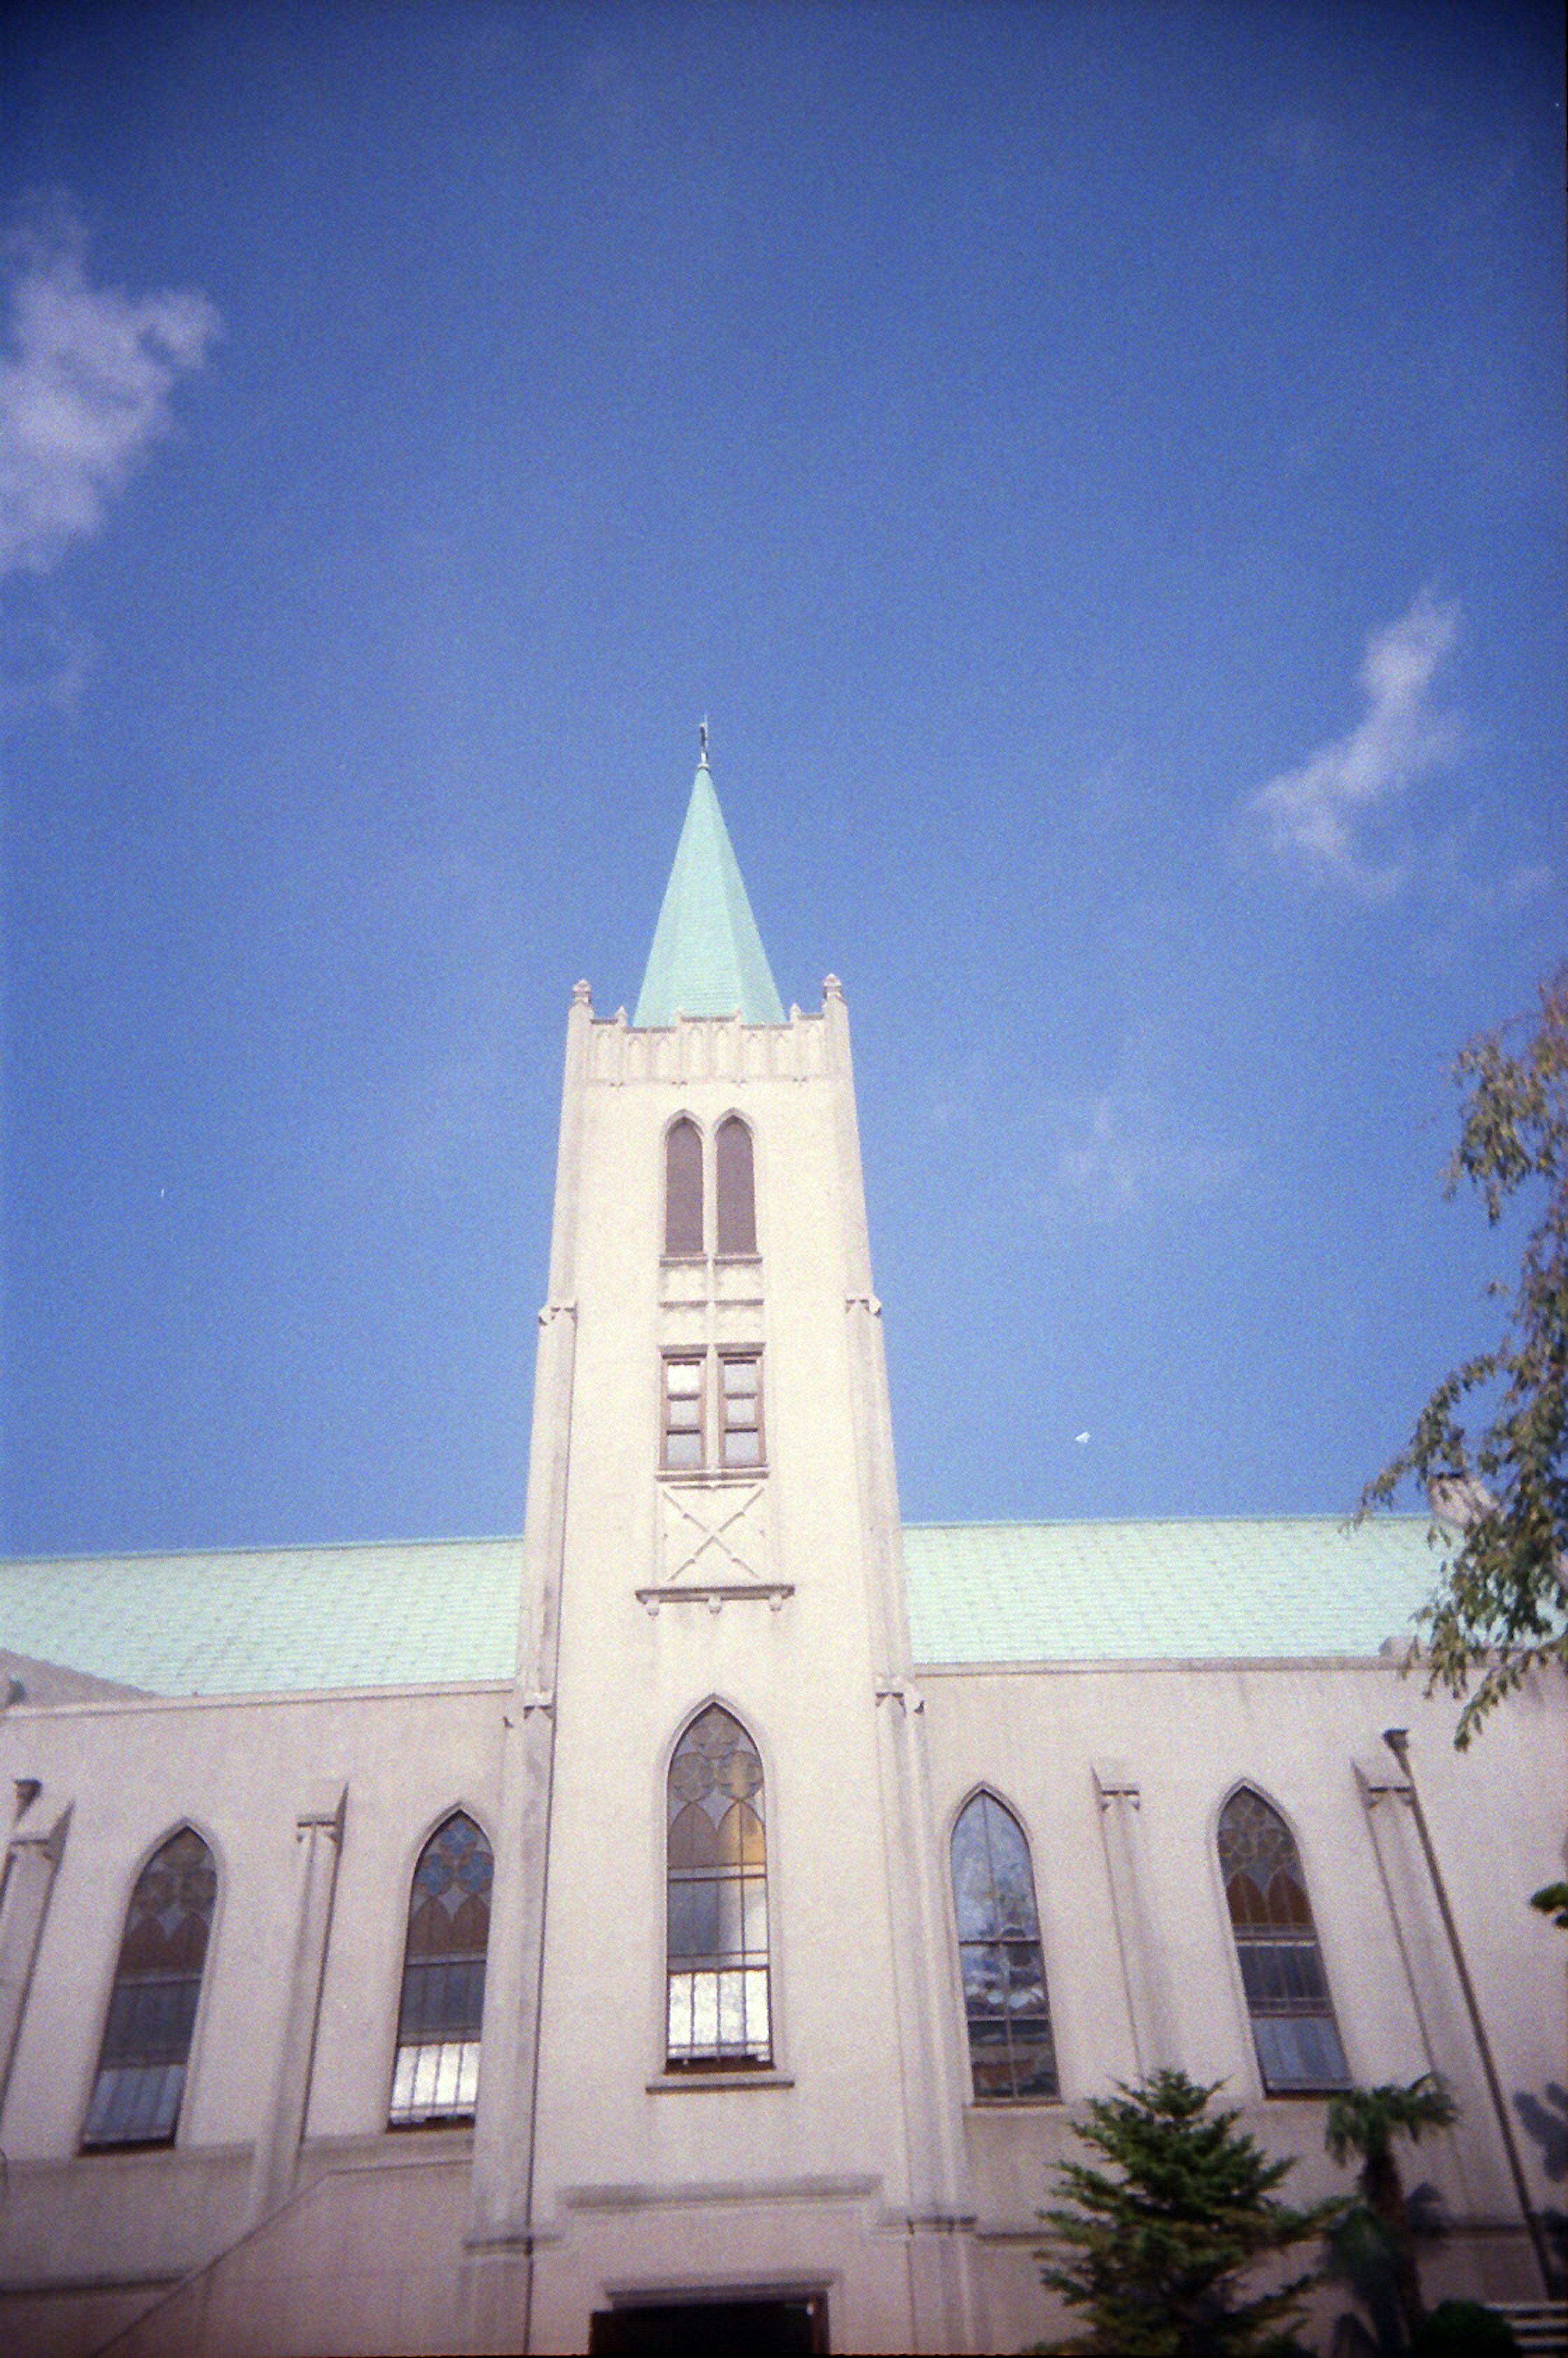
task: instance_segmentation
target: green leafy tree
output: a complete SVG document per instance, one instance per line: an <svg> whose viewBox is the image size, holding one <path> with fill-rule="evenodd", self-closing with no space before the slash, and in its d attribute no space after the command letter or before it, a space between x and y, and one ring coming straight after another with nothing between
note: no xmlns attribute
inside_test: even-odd
<svg viewBox="0 0 1568 2358"><path fill-rule="evenodd" d="M1054 2190L1063 2201L1042 2214L1051 2230L1052 2248L1041 2254L1043 2283L1086 2316L1087 2331L1060 2348L1133 2358L1265 2358L1299 2350L1289 2330L1320 2269L1308 2269L1271 2291L1244 2299L1242 2280L1256 2264L1319 2236L1344 2207L1337 2200L1297 2210L1274 2198L1294 2160L1269 2158L1249 2135L1236 2131L1237 2109L1208 2110L1218 2085L1200 2086L1177 2071L1162 2070L1137 2089L1122 2085L1115 2098L1092 2100L1076 2134L1120 2175L1079 2161L1062 2165Z"/></svg>
<svg viewBox="0 0 1568 2358"><path fill-rule="evenodd" d="M1463 1182L1478 1188L1493 1227L1516 1198L1540 1205L1540 1216L1526 1239L1517 1286L1496 1281L1489 1291L1509 1303L1502 1338L1445 1376L1422 1409L1409 1442L1364 1489L1358 1513L1390 1503L1409 1478L1423 1484L1433 1510L1458 1533L1438 1593L1423 1617L1432 1681L1467 1699L1455 1735L1462 1749L1489 1709L1535 1664L1568 1665L1568 967L1541 988L1541 1022L1517 1051L1506 1044L1516 1026L1477 1039L1462 1050L1452 1071L1464 1094L1460 1139L1444 1174L1444 1193L1452 1197Z"/></svg>
<svg viewBox="0 0 1568 2358"><path fill-rule="evenodd" d="M1426 2314L1422 2295L1411 2219L1393 2143L1401 2136L1416 2143L1423 2134L1449 2127L1457 2116L1454 2101L1438 2079L1426 2073L1407 2086L1390 2084L1349 2090L1331 2099L1326 2117L1325 2144L1330 2156L1342 2165L1354 2156L1360 2163L1357 2177L1360 2209L1348 2214L1337 2232L1342 2249L1356 2248L1383 2261L1406 2341L1417 2332Z"/></svg>

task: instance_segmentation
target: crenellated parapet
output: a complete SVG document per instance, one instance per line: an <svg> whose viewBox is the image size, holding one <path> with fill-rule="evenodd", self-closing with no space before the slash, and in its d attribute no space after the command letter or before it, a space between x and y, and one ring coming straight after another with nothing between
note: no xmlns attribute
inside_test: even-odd
<svg viewBox="0 0 1568 2358"><path fill-rule="evenodd" d="M706 1080L806 1079L821 1076L834 1068L827 1011L809 1014L792 1007L787 1022L777 1024L751 1024L738 1017L677 1017L672 1027L643 1028L630 1024L622 1009L611 1019L590 1018L586 1038L586 1081L613 1087L642 1081L666 1082L677 1087Z"/></svg>

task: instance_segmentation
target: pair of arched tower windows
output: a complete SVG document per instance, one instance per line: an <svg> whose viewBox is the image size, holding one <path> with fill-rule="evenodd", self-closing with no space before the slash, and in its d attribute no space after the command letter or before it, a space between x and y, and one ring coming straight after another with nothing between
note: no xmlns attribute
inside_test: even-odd
<svg viewBox="0 0 1568 2358"><path fill-rule="evenodd" d="M952 1879L973 2089L977 2100L1056 2096L1059 2089L1030 1850L1021 1823L995 1796L982 1790L960 1811L951 1839ZM1265 2091L1281 2093L1343 2086L1348 2079L1295 1842L1281 1816L1254 1790L1243 1785L1226 1801L1217 1828L1219 1861L1248 2011Z"/></svg>
<svg viewBox="0 0 1568 2358"><path fill-rule="evenodd" d="M664 1251L666 1258L750 1257L757 1253L753 1141L748 1124L738 1115L726 1116L714 1132L711 1181L713 1217L710 1239L707 1217L706 1152L703 1133L691 1116L681 1115L665 1133Z"/></svg>

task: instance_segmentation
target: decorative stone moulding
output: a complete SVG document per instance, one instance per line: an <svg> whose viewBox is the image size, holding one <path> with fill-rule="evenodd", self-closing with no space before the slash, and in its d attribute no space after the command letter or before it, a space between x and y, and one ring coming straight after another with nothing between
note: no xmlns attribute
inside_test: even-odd
<svg viewBox="0 0 1568 2358"><path fill-rule="evenodd" d="M652 1617L656 1617L662 1605L704 1602L711 1614L718 1615L726 1603L765 1601L773 1614L781 1611L785 1601L795 1593L792 1582L750 1581L742 1583L697 1583L690 1582L639 1588L634 1594Z"/></svg>
<svg viewBox="0 0 1568 2358"><path fill-rule="evenodd" d="M752 1476L740 1480L660 1481L659 1565L662 1589L695 1582L724 1587L767 1582L772 1570L766 1514L766 1481Z"/></svg>
<svg viewBox="0 0 1568 2358"><path fill-rule="evenodd" d="M626 1022L623 1010L611 1020L593 1018L588 1038L588 1077L613 1087L633 1080L665 1081L677 1085L697 1080L805 1079L827 1070L827 1047L824 1016L794 1010L784 1024L748 1025L738 1017L679 1018L672 1028L639 1029Z"/></svg>

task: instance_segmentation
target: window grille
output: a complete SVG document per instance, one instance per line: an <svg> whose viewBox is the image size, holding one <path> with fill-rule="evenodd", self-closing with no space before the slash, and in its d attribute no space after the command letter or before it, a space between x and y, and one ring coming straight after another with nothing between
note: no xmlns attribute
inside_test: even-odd
<svg viewBox="0 0 1568 2358"><path fill-rule="evenodd" d="M1264 2088L1272 2093L1343 2086L1349 2082L1346 2063L1336 2023L1296 1845L1281 1817L1253 1790L1243 1786L1231 1797L1221 1814L1218 1835L1219 1856L1248 2007Z"/></svg>
<svg viewBox="0 0 1568 2358"><path fill-rule="evenodd" d="M84 2147L166 2144L175 2139L218 1886L211 1849L189 1826L170 1837L146 1865L132 1892L83 2137Z"/></svg>
<svg viewBox="0 0 1568 2358"><path fill-rule="evenodd" d="M667 1962L666 2052L670 2070L763 2067L772 2060L763 1782L761 1760L748 1733L730 1713L715 1704L701 1712L676 1747L667 1780Z"/></svg>
<svg viewBox="0 0 1568 2358"><path fill-rule="evenodd" d="M974 2096L979 2100L1056 2097L1059 2088L1029 1845L1018 1821L991 1794L980 1791L965 1806L955 1825L951 1845L952 1875Z"/></svg>
<svg viewBox="0 0 1568 2358"><path fill-rule="evenodd" d="M471 2117L476 2106L493 1862L491 1845L474 1821L460 1810L449 1816L427 1843L414 1873L406 1936L396 2052L388 2119L394 2127Z"/></svg>

